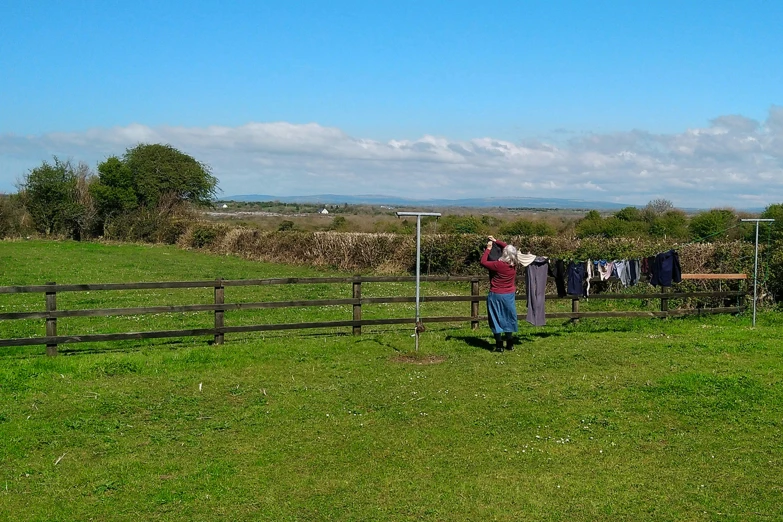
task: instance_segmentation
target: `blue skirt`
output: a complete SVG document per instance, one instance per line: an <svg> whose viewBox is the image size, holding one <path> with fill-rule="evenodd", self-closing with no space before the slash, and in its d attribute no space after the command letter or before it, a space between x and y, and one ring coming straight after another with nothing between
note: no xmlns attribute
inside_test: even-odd
<svg viewBox="0 0 783 522"><path fill-rule="evenodd" d="M488 295L487 302L489 325L494 334L506 332L518 332L518 327L517 312L515 302L515 293L501 294L490 292Z"/></svg>

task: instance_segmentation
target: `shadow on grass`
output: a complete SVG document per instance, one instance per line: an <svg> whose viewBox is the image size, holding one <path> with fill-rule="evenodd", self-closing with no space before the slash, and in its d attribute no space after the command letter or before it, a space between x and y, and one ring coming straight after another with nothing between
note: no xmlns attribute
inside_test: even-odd
<svg viewBox="0 0 783 522"><path fill-rule="evenodd" d="M495 347L495 343L494 339L488 339L483 337L469 336L457 336L447 335L445 338L446 341L454 341L454 340L463 342L471 347L483 349L489 351L494 351Z"/></svg>

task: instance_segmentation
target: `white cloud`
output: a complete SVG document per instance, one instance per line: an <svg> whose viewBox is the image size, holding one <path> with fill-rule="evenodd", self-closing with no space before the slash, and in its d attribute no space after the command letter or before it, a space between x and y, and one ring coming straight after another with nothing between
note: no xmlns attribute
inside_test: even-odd
<svg viewBox="0 0 783 522"><path fill-rule="evenodd" d="M764 123L738 115L718 116L705 128L688 129L678 134L653 134L639 130L618 133L575 136L558 143L532 141L517 143L485 136L463 141L427 135L415 140L391 140L386 142L353 137L338 129L314 124L294 124L286 122L252 123L236 127L148 127L141 124L35 136L0 135L0 191L11 191L16 178L52 155L86 161L92 165L139 143L168 143L212 166L225 195L257 193L279 195L330 193L395 195L419 198L444 198L514 196L601 199L639 204L661 196L672 200L677 206L724 206L747 200L756 206L783 201L783 107L772 107Z"/></svg>

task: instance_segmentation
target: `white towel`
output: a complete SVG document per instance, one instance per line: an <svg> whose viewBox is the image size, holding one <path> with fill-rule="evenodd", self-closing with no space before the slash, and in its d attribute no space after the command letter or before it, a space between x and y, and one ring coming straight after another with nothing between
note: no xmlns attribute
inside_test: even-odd
<svg viewBox="0 0 783 522"><path fill-rule="evenodd" d="M519 251L517 253L517 261L521 266L526 267L536 260L536 256L530 253L524 254Z"/></svg>

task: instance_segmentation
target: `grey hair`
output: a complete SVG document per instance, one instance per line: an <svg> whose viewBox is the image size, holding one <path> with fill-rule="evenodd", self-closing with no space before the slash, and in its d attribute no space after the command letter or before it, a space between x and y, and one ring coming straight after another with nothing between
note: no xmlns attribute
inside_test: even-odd
<svg viewBox="0 0 783 522"><path fill-rule="evenodd" d="M512 245L508 245L504 247L501 257L498 259L507 263L512 266L516 266L517 262L517 248Z"/></svg>

